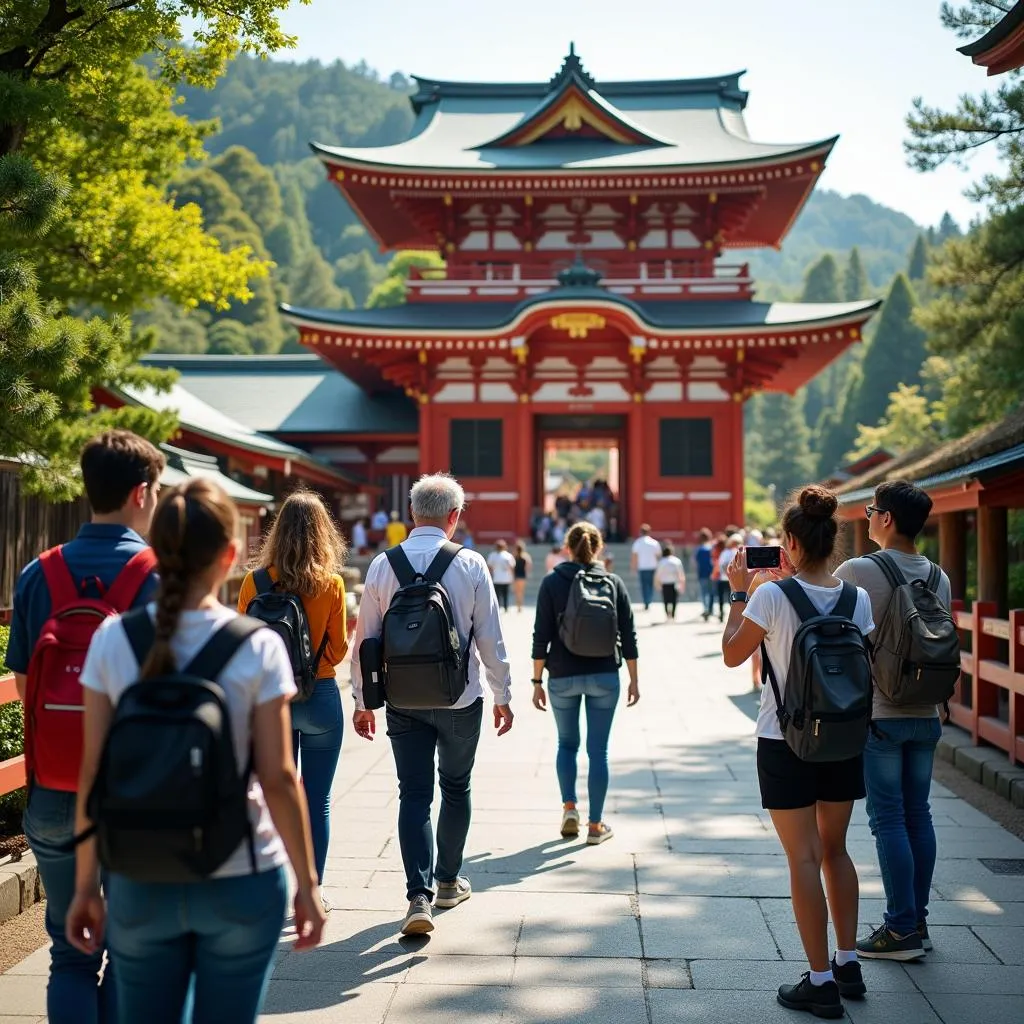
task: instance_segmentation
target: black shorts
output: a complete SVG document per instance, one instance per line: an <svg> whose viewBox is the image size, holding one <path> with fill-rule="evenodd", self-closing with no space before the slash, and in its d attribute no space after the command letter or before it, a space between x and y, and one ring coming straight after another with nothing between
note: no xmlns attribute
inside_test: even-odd
<svg viewBox="0 0 1024 1024"><path fill-rule="evenodd" d="M845 802L863 799L866 795L862 754L847 760L832 762L806 762L799 759L784 740L762 738L758 738L757 755L757 770L763 808L777 810L797 809L812 806L818 802Z"/></svg>

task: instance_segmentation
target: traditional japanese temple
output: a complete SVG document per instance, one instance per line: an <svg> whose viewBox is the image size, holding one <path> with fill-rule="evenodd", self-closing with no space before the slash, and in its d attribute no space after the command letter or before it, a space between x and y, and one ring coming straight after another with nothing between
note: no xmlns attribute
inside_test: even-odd
<svg viewBox="0 0 1024 1024"><path fill-rule="evenodd" d="M329 361L369 396L405 395L418 412L417 470L450 469L472 494L472 527L482 537L520 534L543 497L543 451L552 443L602 443L618 449L625 530L649 521L659 536L687 537L694 528L743 518L742 402L757 390L795 391L856 341L876 302L810 305L756 302L748 266L722 258L728 248L779 247L821 173L836 138L801 144L767 144L748 137L739 74L669 81L597 82L572 49L556 75L542 83L463 83L417 78L412 137L397 145L367 149L312 145L328 173L383 250L433 249L444 255L445 269L411 273L404 306L362 310L284 309L307 348ZM374 481L383 468L372 455L362 469Z"/></svg>

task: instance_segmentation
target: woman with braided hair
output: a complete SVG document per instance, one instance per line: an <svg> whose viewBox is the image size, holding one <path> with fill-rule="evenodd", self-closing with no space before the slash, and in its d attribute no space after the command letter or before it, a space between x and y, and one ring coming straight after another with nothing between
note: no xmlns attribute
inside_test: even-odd
<svg viewBox="0 0 1024 1024"><path fill-rule="evenodd" d="M120 1019L155 1024L251 1024L256 1020L285 915L287 888L284 866L290 861L298 882L294 905L298 950L318 945L325 918L319 897L306 805L299 788L292 752L292 729L288 704L296 690L291 665L281 638L261 628L247 637L216 679L225 696L237 764L252 763L254 777L247 792L252 841L245 840L207 879L186 883L142 882L112 873L107 885L109 915L102 899L95 839L87 839L78 845L75 896L66 918L67 940L85 953L99 947L105 929L116 982ZM96 632L80 677L85 691L84 749L75 832L83 835L90 824L86 804L118 699L136 681L179 671L237 614L216 599L238 556L237 513L226 493L212 481L195 479L162 495L151 526L150 541L159 561L160 589L157 602L148 609L155 622L155 641L140 667L120 618L109 618Z"/></svg>

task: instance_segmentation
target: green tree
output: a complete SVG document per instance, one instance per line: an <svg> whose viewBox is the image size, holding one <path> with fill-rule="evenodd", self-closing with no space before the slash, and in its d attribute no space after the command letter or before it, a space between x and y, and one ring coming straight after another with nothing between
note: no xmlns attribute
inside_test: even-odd
<svg viewBox="0 0 1024 1024"><path fill-rule="evenodd" d="M921 387L899 384L896 389L889 397L889 403L882 419L877 426L859 425L854 450L847 456L851 460L865 456L879 449L883 449L899 454L926 446L937 445L941 439L939 415L933 403L921 392Z"/></svg>
<svg viewBox="0 0 1024 1024"><path fill-rule="evenodd" d="M230 319L220 319L212 325L207 333L209 353L221 355L247 355L253 353L253 348L249 332L243 324L236 320Z"/></svg>
<svg viewBox="0 0 1024 1024"><path fill-rule="evenodd" d="M826 253L812 265L806 273L800 301L809 303L840 302L843 298L840 282L840 274L838 265L832 253Z"/></svg>
<svg viewBox="0 0 1024 1024"><path fill-rule="evenodd" d="M404 304L406 297L405 283L412 267L441 271L445 266L443 259L436 253L431 251L403 250L394 255L387 267L387 277L374 287L369 296L366 304L368 308L382 308Z"/></svg>
<svg viewBox="0 0 1024 1024"><path fill-rule="evenodd" d="M296 305L309 308L340 309L350 309L355 306L350 292L336 285L331 267L317 249L311 249L299 263L290 278L293 282L290 288L290 301Z"/></svg>
<svg viewBox="0 0 1024 1024"><path fill-rule="evenodd" d="M0 451L23 458L25 487L57 501L71 499L80 489L77 467L79 448L89 436L107 426L124 426L157 440L164 440L175 428L175 417L142 409L97 410L93 402L93 389L103 386L145 382L160 386L168 383L168 375L134 366L142 346L131 337L128 322L119 318L108 323L96 316L86 321L63 314L55 302L40 299L34 267L15 249L7 249L0 259ZM40 174L26 158L18 155L0 156L0 217L8 239L45 237L50 224L58 218L68 189L51 177Z"/></svg>
<svg viewBox="0 0 1024 1024"><path fill-rule="evenodd" d="M801 399L787 394L766 394L762 396L759 418L760 442L762 454L756 482L767 488L774 485L777 500L781 500L796 488L814 480L814 461L810 452L810 432L807 427Z"/></svg>
<svg viewBox="0 0 1024 1024"><path fill-rule="evenodd" d="M856 301L867 298L870 293L870 284L857 246L853 246L850 251L843 276L843 298L847 301Z"/></svg>
<svg viewBox="0 0 1024 1024"><path fill-rule="evenodd" d="M352 296L357 307L365 305L372 291L387 275L387 268L375 262L366 249L343 256L335 262L336 278L340 286L344 287Z"/></svg>
<svg viewBox="0 0 1024 1024"><path fill-rule="evenodd" d="M914 282L923 281L927 270L928 254L924 234L918 236L908 262L907 277Z"/></svg>

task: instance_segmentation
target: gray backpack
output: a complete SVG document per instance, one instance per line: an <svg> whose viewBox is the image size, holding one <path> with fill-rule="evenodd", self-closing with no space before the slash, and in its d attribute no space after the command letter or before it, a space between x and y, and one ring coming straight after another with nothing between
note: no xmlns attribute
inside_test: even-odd
<svg viewBox="0 0 1024 1024"><path fill-rule="evenodd" d="M907 581L897 562L884 552L876 552L867 556L881 570L893 592L872 640L872 658L874 681L880 692L894 705L943 704L952 697L961 672L960 645L956 625L951 613L938 599L937 591L941 578L941 569L932 563L928 579Z"/></svg>
<svg viewBox="0 0 1024 1024"><path fill-rule="evenodd" d="M558 633L561 641L568 651L580 657L605 658L618 653L618 637L617 594L613 577L601 568L587 566L579 569L571 580L567 605L559 620Z"/></svg>
<svg viewBox="0 0 1024 1024"><path fill-rule="evenodd" d="M770 682L775 697L780 728L789 747L802 761L827 762L847 760L862 753L867 740L872 708L872 683L867 641L853 620L857 601L857 588L845 581L838 601L831 613L820 614L797 580L788 577L771 584L780 588L801 620L793 639L784 699L780 695L777 679L762 642L762 680Z"/></svg>

